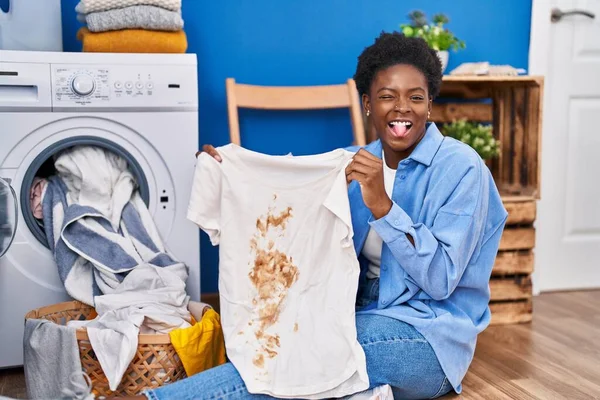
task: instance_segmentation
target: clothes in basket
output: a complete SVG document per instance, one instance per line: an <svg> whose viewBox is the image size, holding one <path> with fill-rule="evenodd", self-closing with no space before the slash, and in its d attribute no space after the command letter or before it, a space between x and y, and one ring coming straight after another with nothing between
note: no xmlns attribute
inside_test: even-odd
<svg viewBox="0 0 600 400"><path fill-rule="evenodd" d="M218 313L212 309L208 309L204 314L200 320L191 327L173 330L169 334L171 342L182 362L188 377L195 374L222 364L226 362L225 346L220 321L220 317Z"/></svg>

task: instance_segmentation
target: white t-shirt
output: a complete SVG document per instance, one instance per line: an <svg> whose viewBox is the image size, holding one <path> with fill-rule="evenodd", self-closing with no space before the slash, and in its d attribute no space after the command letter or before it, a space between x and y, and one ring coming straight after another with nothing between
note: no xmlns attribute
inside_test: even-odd
<svg viewBox="0 0 600 400"><path fill-rule="evenodd" d="M362 254L366 257L369 262L368 270L366 274L367 278L372 279L380 277L381 252L382 252L383 241L374 229L370 228L367 238L363 247ZM397 170L389 168L384 160L383 165L384 181L385 191L391 199L396 171Z"/></svg>
<svg viewBox="0 0 600 400"><path fill-rule="evenodd" d="M279 397L325 398L340 397L367 389L369 385L364 352L357 340L354 306L360 268L352 241L353 234L345 173L345 168L354 154L342 149L314 156L267 156L231 144L217 149L223 160L220 164L204 152L198 158L187 217L206 232L214 245L220 244L219 285L222 324L228 356L242 377L250 393L259 393Z"/></svg>

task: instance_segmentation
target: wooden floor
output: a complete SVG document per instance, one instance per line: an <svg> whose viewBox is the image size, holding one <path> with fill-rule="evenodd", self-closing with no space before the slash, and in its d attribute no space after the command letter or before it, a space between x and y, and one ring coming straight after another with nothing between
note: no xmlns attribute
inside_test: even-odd
<svg viewBox="0 0 600 400"><path fill-rule="evenodd" d="M533 322L529 324L498 326L490 327L480 335L474 360L463 383L463 393L459 396L455 394L446 396L442 399L480 400L507 399L600 399L600 291L582 291L544 294L534 298Z"/></svg>
<svg viewBox="0 0 600 400"><path fill-rule="evenodd" d="M21 399L26 399L26 390L25 381L22 368L17 369L5 370L0 370L0 395L12 398Z"/></svg>
<svg viewBox="0 0 600 400"><path fill-rule="evenodd" d="M443 400L458 399L464 400L527 399L570 399L600 399L600 291L583 291L543 294L534 298L534 318L531 324L499 326L490 327L479 337L475 358L463 383L463 392L460 396L455 394L444 396ZM25 398L25 389L22 369L6 371L0 371L0 395L16 398Z"/></svg>

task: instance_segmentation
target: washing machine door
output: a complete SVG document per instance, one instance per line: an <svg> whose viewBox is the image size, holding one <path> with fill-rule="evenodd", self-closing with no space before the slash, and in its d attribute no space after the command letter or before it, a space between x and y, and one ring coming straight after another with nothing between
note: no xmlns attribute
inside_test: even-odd
<svg viewBox="0 0 600 400"><path fill-rule="evenodd" d="M18 218L18 209L16 193L8 181L4 179L0 178L0 257L2 257L9 249L14 239L16 231Z"/></svg>

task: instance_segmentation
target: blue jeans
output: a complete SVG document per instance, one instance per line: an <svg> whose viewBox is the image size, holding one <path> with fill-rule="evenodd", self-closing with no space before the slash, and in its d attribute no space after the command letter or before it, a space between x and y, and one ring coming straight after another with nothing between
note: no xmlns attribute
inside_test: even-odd
<svg viewBox="0 0 600 400"><path fill-rule="evenodd" d="M367 368L371 388L385 384L392 386L395 399L415 399L434 398L448 393L452 388L440 366L433 349L420 333L408 324L388 317L373 315L356 315L356 323L358 340L365 352ZM271 399L265 395L253 395L248 392L242 379L231 362L185 379L144 393L150 400L175 399L182 400L193 399ZM359 305L377 298L378 280L371 280L363 290Z"/></svg>

